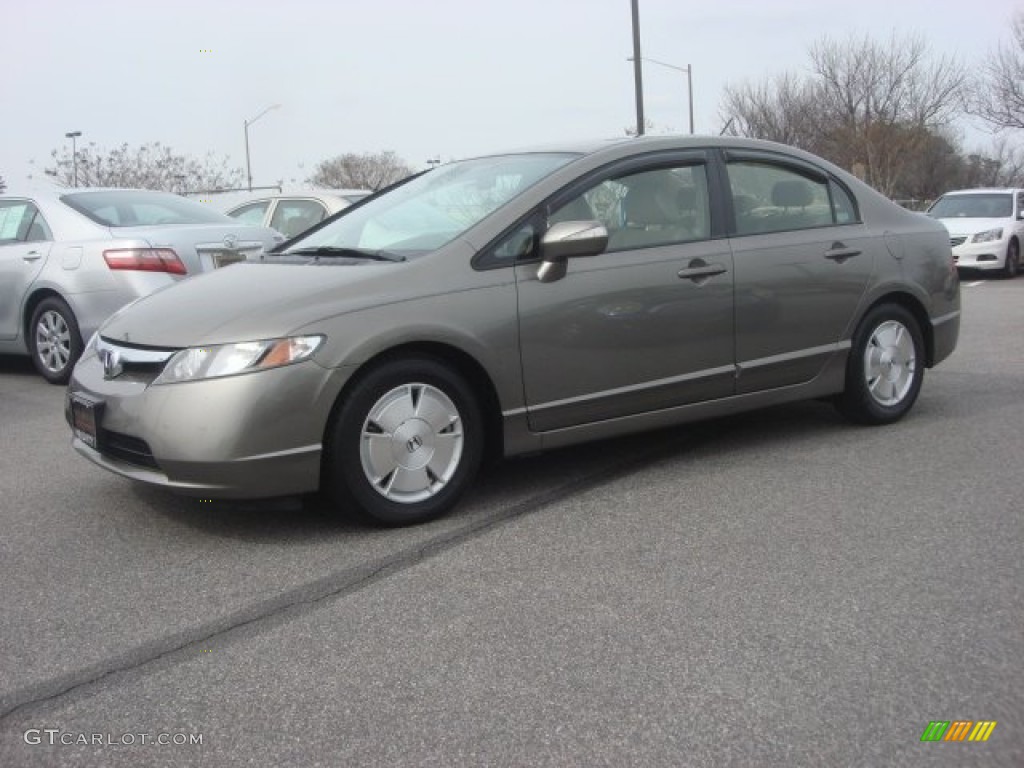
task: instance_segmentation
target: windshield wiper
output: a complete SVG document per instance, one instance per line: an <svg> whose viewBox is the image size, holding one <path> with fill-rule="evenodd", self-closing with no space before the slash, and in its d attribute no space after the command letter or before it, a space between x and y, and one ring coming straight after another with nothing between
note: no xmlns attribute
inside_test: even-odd
<svg viewBox="0 0 1024 768"><path fill-rule="evenodd" d="M286 251L279 255L308 255L318 257L330 257L364 259L391 262L405 262L406 257L380 250L375 251L343 247L329 246L316 246Z"/></svg>

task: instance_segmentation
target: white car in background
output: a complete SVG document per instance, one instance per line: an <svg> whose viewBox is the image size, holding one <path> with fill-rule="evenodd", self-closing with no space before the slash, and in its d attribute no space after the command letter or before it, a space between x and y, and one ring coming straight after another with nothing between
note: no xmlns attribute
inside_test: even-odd
<svg viewBox="0 0 1024 768"><path fill-rule="evenodd" d="M368 196L372 192L365 190L319 190L309 192L262 195L248 198L242 202L235 202L224 211L230 216L244 223L271 227L289 238L296 236L333 214Z"/></svg>
<svg viewBox="0 0 1024 768"><path fill-rule="evenodd" d="M928 209L927 214L943 223L950 233L950 242L957 267L963 269L998 271L1005 277L1013 278L1019 270L1021 242L1024 238L1024 189L1008 188L990 188L952 191L943 195Z"/></svg>

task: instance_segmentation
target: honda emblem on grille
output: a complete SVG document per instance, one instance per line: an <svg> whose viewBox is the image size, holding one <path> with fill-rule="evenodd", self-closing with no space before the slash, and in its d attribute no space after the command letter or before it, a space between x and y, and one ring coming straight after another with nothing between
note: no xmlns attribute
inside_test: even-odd
<svg viewBox="0 0 1024 768"><path fill-rule="evenodd" d="M227 249L232 250L236 249L237 245L237 236L233 234L229 234L224 237L223 242L224 245Z"/></svg>
<svg viewBox="0 0 1024 768"><path fill-rule="evenodd" d="M118 377L123 371L123 365L121 361L119 351L110 349L100 349L99 356L104 372L104 378L109 380Z"/></svg>

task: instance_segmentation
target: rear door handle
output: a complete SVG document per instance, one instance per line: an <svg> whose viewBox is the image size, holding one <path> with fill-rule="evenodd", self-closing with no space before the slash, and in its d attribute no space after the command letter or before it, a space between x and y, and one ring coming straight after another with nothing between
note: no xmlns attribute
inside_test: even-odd
<svg viewBox="0 0 1024 768"><path fill-rule="evenodd" d="M846 247L842 242L834 242L829 250L824 253L824 258L841 263L847 259L854 257L860 254L862 250Z"/></svg>
<svg viewBox="0 0 1024 768"><path fill-rule="evenodd" d="M37 251L31 251L23 256L23 260L29 263L37 261L42 258L42 254Z"/></svg>
<svg viewBox="0 0 1024 768"><path fill-rule="evenodd" d="M690 279L696 281L713 276L725 273L727 271L726 267L720 264L708 264L699 259L694 259L687 268L679 270L677 274L679 278L686 279Z"/></svg>

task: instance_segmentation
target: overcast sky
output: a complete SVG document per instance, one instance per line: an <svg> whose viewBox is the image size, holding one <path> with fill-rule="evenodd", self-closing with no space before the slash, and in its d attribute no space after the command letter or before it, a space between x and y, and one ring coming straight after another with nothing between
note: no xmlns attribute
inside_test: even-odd
<svg viewBox="0 0 1024 768"><path fill-rule="evenodd" d="M629 0L170 0L37 0L4 9L2 59L7 66L0 129L0 171L11 191L39 184L53 149L68 143L64 133L77 130L102 149L159 141L179 152L202 156L211 151L244 169L244 123L272 104L281 104L250 127L252 173L255 185L304 180L319 161L346 152L394 151L418 169L439 155L443 160L550 141L618 136L635 121ZM784 71L806 72L808 46L825 35L840 39L864 33L884 40L893 33L922 35L934 53L949 52L972 64L1008 35L1009 17L1024 4L997 0L639 0L643 56L693 68L696 132L716 134L722 125L718 113L723 86ZM648 63L644 69L645 110L658 131L687 131L686 74ZM967 145L984 146L986 134L968 129Z"/></svg>

